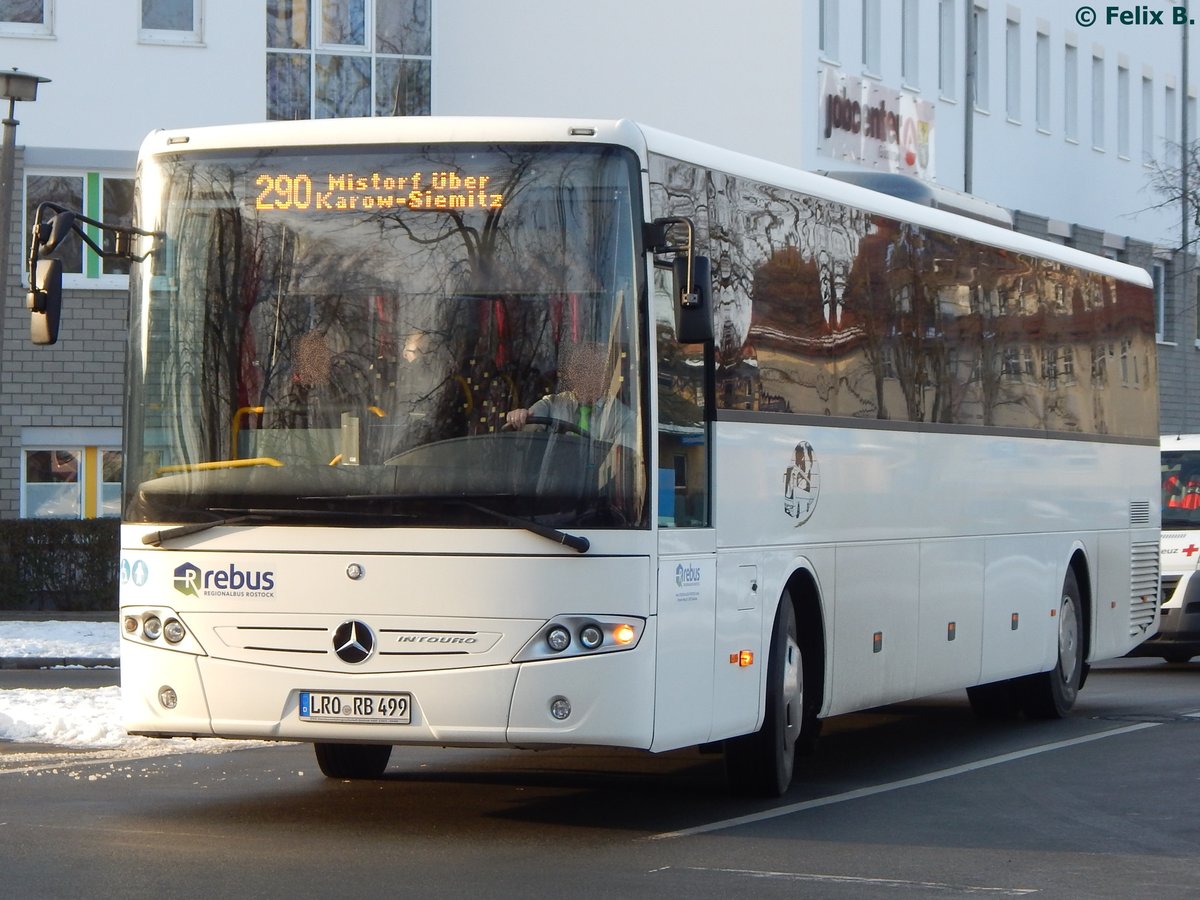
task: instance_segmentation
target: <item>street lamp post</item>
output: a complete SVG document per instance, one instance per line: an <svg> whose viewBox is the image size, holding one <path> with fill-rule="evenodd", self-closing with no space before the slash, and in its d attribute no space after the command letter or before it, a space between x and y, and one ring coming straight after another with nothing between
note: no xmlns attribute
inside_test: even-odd
<svg viewBox="0 0 1200 900"><path fill-rule="evenodd" d="M8 294L8 267L11 256L12 207L14 198L15 138L16 127L19 123L15 118L15 102L20 101L36 101L38 85L51 79L14 69L10 71L0 70L0 98L8 100L8 114L2 121L3 128L2 143L0 147L0 242L2 266L0 277L3 288L0 305L0 350L2 346ZM0 352L0 372L2 372L2 352Z"/></svg>

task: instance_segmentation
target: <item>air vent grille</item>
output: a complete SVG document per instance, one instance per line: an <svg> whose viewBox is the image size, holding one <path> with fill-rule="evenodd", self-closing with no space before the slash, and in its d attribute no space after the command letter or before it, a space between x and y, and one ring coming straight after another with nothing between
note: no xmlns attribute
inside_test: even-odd
<svg viewBox="0 0 1200 900"><path fill-rule="evenodd" d="M1159 548L1157 542L1137 542L1131 546L1131 580L1130 635L1134 637L1143 637L1154 624L1158 601L1159 577Z"/></svg>

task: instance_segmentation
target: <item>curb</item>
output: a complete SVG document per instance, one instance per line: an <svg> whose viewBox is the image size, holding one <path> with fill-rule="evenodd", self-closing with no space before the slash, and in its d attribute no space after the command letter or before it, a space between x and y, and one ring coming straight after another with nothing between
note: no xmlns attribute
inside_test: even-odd
<svg viewBox="0 0 1200 900"><path fill-rule="evenodd" d="M119 659L115 658L93 657L6 657L0 659L0 670L35 669L66 667L98 668L100 667L119 668Z"/></svg>

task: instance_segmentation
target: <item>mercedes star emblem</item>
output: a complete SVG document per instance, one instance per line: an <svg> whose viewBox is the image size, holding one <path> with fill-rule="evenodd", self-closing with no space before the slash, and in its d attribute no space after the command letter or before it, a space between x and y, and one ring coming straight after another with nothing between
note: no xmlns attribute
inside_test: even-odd
<svg viewBox="0 0 1200 900"><path fill-rule="evenodd" d="M375 638L373 632L365 623L355 620L351 620L343 623L334 631L333 644L335 652L339 658L348 663L355 664L363 662L371 656L375 645Z"/></svg>

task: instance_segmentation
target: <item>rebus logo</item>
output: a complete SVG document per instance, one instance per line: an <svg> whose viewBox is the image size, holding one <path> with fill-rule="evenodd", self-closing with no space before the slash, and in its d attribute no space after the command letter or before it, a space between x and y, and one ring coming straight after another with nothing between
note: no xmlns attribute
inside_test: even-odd
<svg viewBox="0 0 1200 900"><path fill-rule="evenodd" d="M177 591L187 596L199 596L203 594L218 596L241 596L260 595L273 592L275 585L273 571L241 570L231 563L227 568L202 570L192 563L184 563L174 571L174 586Z"/></svg>
<svg viewBox="0 0 1200 900"><path fill-rule="evenodd" d="M177 591L185 595L198 596L201 585L203 572L192 563L185 563L174 570L174 586Z"/></svg>
<svg viewBox="0 0 1200 900"><path fill-rule="evenodd" d="M700 568L691 564L685 565L681 563L676 566L675 579L677 586L691 585L698 584L701 580L702 573Z"/></svg>

